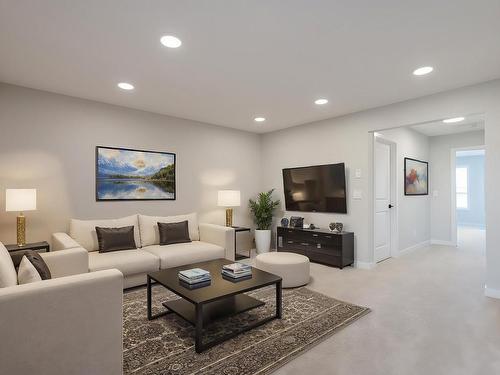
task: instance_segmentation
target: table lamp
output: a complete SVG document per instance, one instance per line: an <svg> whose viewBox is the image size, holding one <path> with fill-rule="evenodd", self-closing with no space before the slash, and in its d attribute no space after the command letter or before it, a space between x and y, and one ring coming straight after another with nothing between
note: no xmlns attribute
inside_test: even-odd
<svg viewBox="0 0 500 375"><path fill-rule="evenodd" d="M240 196L240 191L234 190L219 190L218 193L218 206L222 207L226 207L226 227L232 227L233 211L232 207L237 207L241 205Z"/></svg>
<svg viewBox="0 0 500 375"><path fill-rule="evenodd" d="M26 245L26 221L23 212L26 211L36 210L36 189L6 189L6 212L15 211L20 212L19 216L17 216L17 245L20 247Z"/></svg>

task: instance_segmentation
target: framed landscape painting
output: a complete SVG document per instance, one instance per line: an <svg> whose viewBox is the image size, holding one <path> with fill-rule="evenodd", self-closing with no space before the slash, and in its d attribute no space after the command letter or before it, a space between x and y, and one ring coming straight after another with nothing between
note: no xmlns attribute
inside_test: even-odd
<svg viewBox="0 0 500 375"><path fill-rule="evenodd" d="M176 194L175 170L176 166L176 155L172 153L96 146L96 201L142 200L175 200Z"/></svg>
<svg viewBox="0 0 500 375"><path fill-rule="evenodd" d="M404 191L405 195L428 195L428 162L418 160L410 158L404 158L404 168L405 182Z"/></svg>

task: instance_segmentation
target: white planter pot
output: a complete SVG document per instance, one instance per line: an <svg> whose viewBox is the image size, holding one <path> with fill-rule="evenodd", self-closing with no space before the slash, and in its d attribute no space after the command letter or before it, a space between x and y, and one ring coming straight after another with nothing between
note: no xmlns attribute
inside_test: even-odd
<svg viewBox="0 0 500 375"><path fill-rule="evenodd" d="M271 243L271 230L255 230L255 238L257 253L259 254L269 252Z"/></svg>

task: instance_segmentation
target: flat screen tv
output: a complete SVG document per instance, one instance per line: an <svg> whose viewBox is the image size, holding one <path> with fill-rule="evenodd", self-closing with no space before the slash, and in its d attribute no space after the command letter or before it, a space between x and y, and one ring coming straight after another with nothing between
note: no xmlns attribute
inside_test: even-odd
<svg viewBox="0 0 500 375"><path fill-rule="evenodd" d="M347 213L346 194L345 169L344 163L333 164L283 169L283 180L286 210L291 211L314 212Z"/></svg>

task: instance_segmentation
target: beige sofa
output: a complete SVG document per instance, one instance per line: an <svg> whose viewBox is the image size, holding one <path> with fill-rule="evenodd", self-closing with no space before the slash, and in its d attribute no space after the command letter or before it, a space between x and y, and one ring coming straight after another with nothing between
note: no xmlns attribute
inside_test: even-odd
<svg viewBox="0 0 500 375"><path fill-rule="evenodd" d="M71 220L69 234L63 233L54 233L52 239L53 249L57 251L70 248L83 247L89 252L89 271L95 271L116 268L124 274L124 288L128 288L141 285L146 283L146 274L152 271L220 258L234 260L235 248L235 234L234 229L212 224L198 224L197 213L192 214L162 217L142 215L133 215L117 219L93 220ZM136 249L103 253L98 252L98 242L95 227L121 227L134 225ZM193 242L160 246L159 241L158 222L178 222L188 220L190 238Z"/></svg>
<svg viewBox="0 0 500 375"><path fill-rule="evenodd" d="M110 270L88 273L89 263L89 253L84 249L76 247L68 250L40 254L51 271L52 279L26 284L0 288L0 351L1 355L0 374L38 374L42 375L65 374L122 374L122 297L123 274L116 270Z"/></svg>

